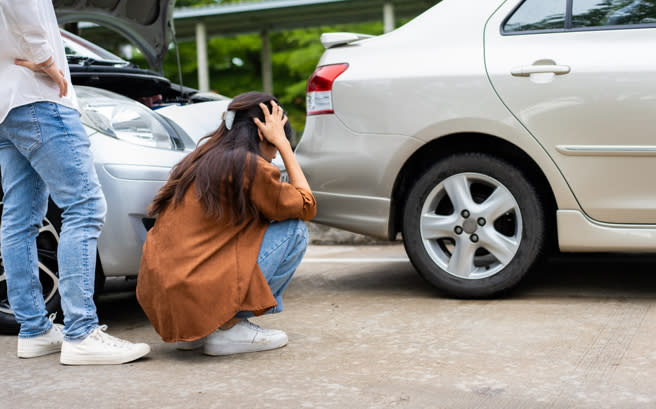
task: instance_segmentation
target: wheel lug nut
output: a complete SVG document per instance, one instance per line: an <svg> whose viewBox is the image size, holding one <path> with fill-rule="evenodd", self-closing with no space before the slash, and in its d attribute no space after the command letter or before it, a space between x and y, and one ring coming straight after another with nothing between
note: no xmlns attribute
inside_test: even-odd
<svg viewBox="0 0 656 409"><path fill-rule="evenodd" d="M484 226L486 224L486 220L482 217L478 218L477 222L479 226Z"/></svg>
<svg viewBox="0 0 656 409"><path fill-rule="evenodd" d="M463 218L469 218L470 216L470 212L466 209L462 211L461 214Z"/></svg>
<svg viewBox="0 0 656 409"><path fill-rule="evenodd" d="M458 235L462 234L463 230L464 229L460 226L456 226L454 230L457 235L458 233Z"/></svg>
<svg viewBox="0 0 656 409"><path fill-rule="evenodd" d="M479 239L478 235L474 234L473 234L470 236L470 240L474 243L478 242Z"/></svg>

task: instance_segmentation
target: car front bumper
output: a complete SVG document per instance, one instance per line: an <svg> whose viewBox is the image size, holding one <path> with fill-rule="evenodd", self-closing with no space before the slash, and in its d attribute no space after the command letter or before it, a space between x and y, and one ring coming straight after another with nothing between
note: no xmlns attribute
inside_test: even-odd
<svg viewBox="0 0 656 409"><path fill-rule="evenodd" d="M170 171L188 152L143 147L121 141L90 130L91 148L94 156L95 168L107 202L107 211L104 228L98 241L98 251L105 276L137 276L143 246L148 228L152 225L153 220L147 216L147 208L158 191L167 182Z"/></svg>

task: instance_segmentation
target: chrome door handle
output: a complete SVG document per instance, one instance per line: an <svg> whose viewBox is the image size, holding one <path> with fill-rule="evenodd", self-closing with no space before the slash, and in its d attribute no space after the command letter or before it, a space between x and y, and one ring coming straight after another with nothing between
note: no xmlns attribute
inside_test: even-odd
<svg viewBox="0 0 656 409"><path fill-rule="evenodd" d="M545 73L552 73L558 75L568 74L571 70L570 66L564 65L529 65L527 66L523 66L515 67L511 69L511 74L514 76L519 76L526 77L532 74Z"/></svg>

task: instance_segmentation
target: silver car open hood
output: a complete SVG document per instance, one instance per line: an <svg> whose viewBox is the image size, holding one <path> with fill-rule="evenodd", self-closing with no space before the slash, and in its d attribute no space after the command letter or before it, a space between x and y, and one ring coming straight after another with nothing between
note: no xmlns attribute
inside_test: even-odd
<svg viewBox="0 0 656 409"><path fill-rule="evenodd" d="M95 23L114 30L125 36L140 49L153 69L160 69L163 60L168 48L170 31L168 25L172 16L175 0L53 0L58 20L60 24L83 21Z"/></svg>

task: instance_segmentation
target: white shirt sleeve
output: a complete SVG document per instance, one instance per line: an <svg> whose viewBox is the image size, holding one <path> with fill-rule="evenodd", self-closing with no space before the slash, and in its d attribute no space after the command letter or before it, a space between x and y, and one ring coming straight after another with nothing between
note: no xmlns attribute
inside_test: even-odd
<svg viewBox="0 0 656 409"><path fill-rule="evenodd" d="M21 50L26 55L23 57L29 61L39 64L43 63L54 54L52 47L49 43L48 38L48 27L57 22L44 21L44 13L39 11L39 0L22 0L13 2L13 21L12 30L18 38Z"/></svg>

